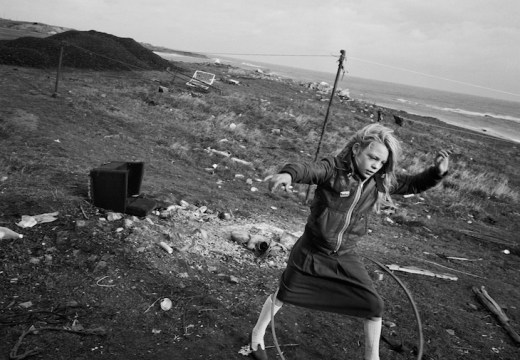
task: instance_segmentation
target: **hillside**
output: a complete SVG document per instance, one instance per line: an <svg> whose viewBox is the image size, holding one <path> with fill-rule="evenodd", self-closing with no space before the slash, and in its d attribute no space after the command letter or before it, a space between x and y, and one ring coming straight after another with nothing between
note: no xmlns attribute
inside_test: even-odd
<svg viewBox="0 0 520 360"><path fill-rule="evenodd" d="M296 186L292 193L269 193L261 180L288 161L307 161L313 159L330 95L291 80L216 64L167 63L173 71L148 70L142 71L110 68L108 60L93 67L66 67L54 98L55 71L11 64L0 66L0 140L3 146L0 155L0 225L25 235L20 239L0 239L0 360L26 353L27 358L54 359L247 359L239 353L267 295L274 291L288 255L288 248L279 244L301 233L308 211L305 186ZM425 341L424 359L516 359L519 347L475 296L471 288L483 286L506 311L513 330L519 333L520 225L518 146L495 138L464 132L434 119L383 109L386 125L394 129L406 152L401 171L416 172L432 163L436 150L443 148L452 150L450 175L442 185L419 196L397 198L398 211L372 215L369 234L360 246L360 253L385 263L419 267L437 274L450 274L451 279L395 271L411 292L420 312ZM277 336L287 360L362 358L362 325L359 320L287 306L276 317ZM157 202L157 210L145 217L116 214L93 205L89 197L89 171L110 161L143 162L145 168L139 195ZM416 321L405 294L389 275L367 260L367 266L387 305L380 357L387 359L415 359L417 354L418 335ZM359 101L341 101L336 97L320 155L338 152L353 131L373 121L378 107ZM104 50L117 47L111 58L126 61L131 54L139 65L149 58L131 39L117 39L107 34L75 31L58 34L51 42L29 41L33 50L52 49L60 40ZM216 75L215 87L203 91L186 85L187 76L199 69ZM270 252L235 242L230 234L238 231L271 243ZM55 214L55 219L24 228L18 226L24 215ZM172 308L164 311L159 304L166 298L172 300ZM394 114L407 119L401 126L392 121ZM173 248L170 254L160 245L161 241ZM271 347L273 343L269 330L265 342ZM270 358L276 358L276 350L268 348Z"/></svg>
<svg viewBox="0 0 520 360"><path fill-rule="evenodd" d="M62 66L66 67L81 68L97 70L130 70L134 69L145 70L163 70L170 66L169 62L145 48L132 39L116 37L112 35L91 30L86 32L71 30L44 38L24 37L12 40L0 41L0 63L9 65L28 66L40 68L55 68L59 62L61 46L65 46L62 61Z"/></svg>
<svg viewBox="0 0 520 360"><path fill-rule="evenodd" d="M0 18L0 40L11 40L28 37L39 38L44 38L64 32L75 30L78 30L57 26L34 22L18 21ZM143 47L151 51L170 53L193 57L206 58L206 55L184 51L171 49L163 46L159 46L147 43L138 43ZM96 49L90 49L94 51Z"/></svg>

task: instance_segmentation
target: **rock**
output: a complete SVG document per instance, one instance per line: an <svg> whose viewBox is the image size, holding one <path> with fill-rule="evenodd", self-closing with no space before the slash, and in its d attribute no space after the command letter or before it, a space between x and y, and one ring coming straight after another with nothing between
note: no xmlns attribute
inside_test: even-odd
<svg viewBox="0 0 520 360"><path fill-rule="evenodd" d="M84 220L76 220L76 226L77 228L81 228L86 226L86 221Z"/></svg>
<svg viewBox="0 0 520 360"><path fill-rule="evenodd" d="M107 268L108 265L107 262L102 260L97 263L93 271L95 273L99 272Z"/></svg>
<svg viewBox="0 0 520 360"><path fill-rule="evenodd" d="M258 243L267 242L269 242L263 236L257 235L253 235L249 240L247 243L247 248L251 250L254 250L256 247Z"/></svg>
<svg viewBox="0 0 520 360"><path fill-rule="evenodd" d="M109 221L114 221L119 220L123 218L123 215L120 213L112 212L108 212L106 218Z"/></svg>
<svg viewBox="0 0 520 360"><path fill-rule="evenodd" d="M220 212L218 216L221 220L230 220L232 216L231 215L230 213L226 212Z"/></svg>
<svg viewBox="0 0 520 360"><path fill-rule="evenodd" d="M237 230L231 232L231 239L239 244L243 244L248 242L250 240L250 236L248 232L244 230Z"/></svg>

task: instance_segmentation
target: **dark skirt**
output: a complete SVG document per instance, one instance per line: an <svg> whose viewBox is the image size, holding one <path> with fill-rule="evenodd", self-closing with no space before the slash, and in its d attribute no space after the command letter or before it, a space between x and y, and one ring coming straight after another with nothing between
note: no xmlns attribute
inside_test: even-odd
<svg viewBox="0 0 520 360"><path fill-rule="evenodd" d="M277 298L285 303L307 308L365 318L381 317L383 310L383 301L375 290L371 279L367 272L363 263L356 253L339 254L327 254L312 247L312 238L310 238L305 233L296 243L290 254L287 267L282 275Z"/></svg>

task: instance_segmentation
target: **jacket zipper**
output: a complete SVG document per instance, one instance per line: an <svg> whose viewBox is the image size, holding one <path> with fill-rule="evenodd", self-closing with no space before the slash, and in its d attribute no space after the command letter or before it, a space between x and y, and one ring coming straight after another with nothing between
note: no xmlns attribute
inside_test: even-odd
<svg viewBox="0 0 520 360"><path fill-rule="evenodd" d="M342 239L343 235L348 227L350 223L353 211L359 200L360 199L364 183L365 182L360 182L360 184L357 189L356 192L354 200L348 211L346 216L345 223L341 230L338 234L337 243L334 253L338 252L342 242Z"/></svg>

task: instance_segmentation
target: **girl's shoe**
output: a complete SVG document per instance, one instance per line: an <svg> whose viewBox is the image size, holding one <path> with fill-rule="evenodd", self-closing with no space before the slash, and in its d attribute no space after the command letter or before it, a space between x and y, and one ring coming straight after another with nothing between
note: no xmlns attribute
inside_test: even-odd
<svg viewBox="0 0 520 360"><path fill-rule="evenodd" d="M250 355L251 355L253 359L258 360L268 360L268 358L265 350L261 348L262 347L258 345L256 350L255 351L252 347L252 332L250 335L250 339L249 346L251 351L252 351Z"/></svg>

